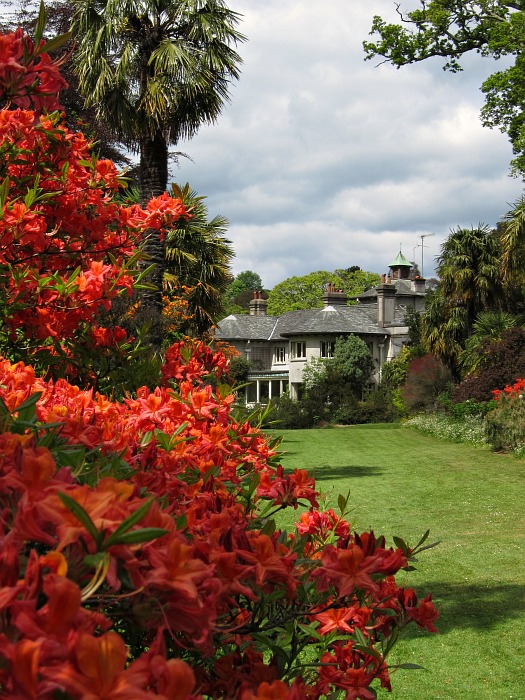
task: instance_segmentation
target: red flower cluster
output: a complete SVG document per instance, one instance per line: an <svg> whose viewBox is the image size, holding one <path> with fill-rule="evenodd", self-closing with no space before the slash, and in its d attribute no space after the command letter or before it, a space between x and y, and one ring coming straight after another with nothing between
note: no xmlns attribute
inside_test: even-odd
<svg viewBox="0 0 525 700"><path fill-rule="evenodd" d="M503 390L492 390L493 397L496 401L500 401L505 398L516 399L521 399L525 394L525 379L518 378L513 385L509 385L505 386Z"/></svg>
<svg viewBox="0 0 525 700"><path fill-rule="evenodd" d="M59 63L53 62L44 50L45 42L41 41L38 46L19 28L15 32L0 35L0 94L3 100L7 105L12 104L24 109L34 108L39 112L45 110L49 112L60 108L58 101L58 92L68 85L59 72Z"/></svg>
<svg viewBox="0 0 525 700"><path fill-rule="evenodd" d="M82 323L92 323L100 308L108 310L114 297L121 292L130 294L133 281L124 263L130 258L143 231L170 225L188 215L181 202L164 195L150 201L146 208L118 205L112 198L120 186L115 165L108 161L92 161L88 144L82 134L72 134L54 118L33 126L34 113L16 110L0 112L0 174L8 185L0 222L0 268L7 281L8 296L5 304L15 309L7 320L13 331L23 329L24 335L42 340L49 338L67 338L75 334ZM106 263L109 252L114 257Z"/></svg>

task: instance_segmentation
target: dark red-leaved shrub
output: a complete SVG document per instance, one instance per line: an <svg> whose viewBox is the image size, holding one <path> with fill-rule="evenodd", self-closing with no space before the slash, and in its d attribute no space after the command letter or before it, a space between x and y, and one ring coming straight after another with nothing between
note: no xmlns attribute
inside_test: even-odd
<svg viewBox="0 0 525 700"><path fill-rule="evenodd" d="M406 382L401 389L401 395L409 412L424 410L434 406L437 396L444 391L447 385L451 380L451 372L438 358L430 354L420 357L416 357L411 360L408 366Z"/></svg>
<svg viewBox="0 0 525 700"><path fill-rule="evenodd" d="M492 390L501 390L507 385L512 383L519 377L525 376L525 328L515 327L504 332L500 340L487 341L479 350L484 356L482 368L473 375L469 376L454 388L451 398L454 403L459 403L471 399L478 401L490 401L493 397Z"/></svg>

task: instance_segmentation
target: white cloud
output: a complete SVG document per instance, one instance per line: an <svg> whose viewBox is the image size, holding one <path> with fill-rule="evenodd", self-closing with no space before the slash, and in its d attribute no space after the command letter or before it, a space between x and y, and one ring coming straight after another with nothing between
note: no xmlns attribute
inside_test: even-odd
<svg viewBox="0 0 525 700"><path fill-rule="evenodd" d="M374 14L395 19L394 0L370 0L366 4L335 0L329 2L229 0L229 7L245 15L241 28L250 40L238 48L245 61L241 78L232 90L232 100L216 124L202 129L191 142L179 145L194 161L182 160L173 179L186 182L207 196L210 213L220 213L230 219L229 236L236 250L233 272L251 269L259 273L268 288L289 276L358 264L364 269L382 272L401 245L410 258L422 234L436 233L425 241L425 273L433 273L433 260L451 227L495 223L522 191L522 184L508 177L511 149L504 134L482 128L478 117L483 98L478 86L495 67L477 56L465 59L465 72L455 75L443 72L439 60L399 69L364 61L363 48Z"/></svg>

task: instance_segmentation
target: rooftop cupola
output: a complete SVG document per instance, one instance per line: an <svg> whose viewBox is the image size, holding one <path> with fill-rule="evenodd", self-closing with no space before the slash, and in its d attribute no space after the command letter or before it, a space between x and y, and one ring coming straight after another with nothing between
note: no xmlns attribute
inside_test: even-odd
<svg viewBox="0 0 525 700"><path fill-rule="evenodd" d="M400 279L409 279L410 275L410 271L413 265L402 253L400 250L395 260L390 263L389 267L391 271L391 275L393 280Z"/></svg>

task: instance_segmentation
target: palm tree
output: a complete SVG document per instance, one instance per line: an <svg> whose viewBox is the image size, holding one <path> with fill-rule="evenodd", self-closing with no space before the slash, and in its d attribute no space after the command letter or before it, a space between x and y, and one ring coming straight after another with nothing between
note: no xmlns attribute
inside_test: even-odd
<svg viewBox="0 0 525 700"><path fill-rule="evenodd" d="M88 105L95 106L99 117L110 126L117 139L141 156L139 178L142 204L166 190L168 177L168 148L183 139L192 137L202 124L215 122L228 98L230 83L239 77L240 57L232 47L246 38L235 29L241 15L228 9L223 0L74 0L76 11L73 29L77 42L75 61L80 87Z"/></svg>
<svg viewBox="0 0 525 700"><path fill-rule="evenodd" d="M234 255L230 242L224 236L229 222L223 216L216 216L208 222L208 212L204 201L205 197L199 195L186 184L182 189L174 184L171 191L172 196L181 199L193 216L187 221L181 220L179 227L169 232L166 237L166 271L164 275L164 285L169 291L178 290L184 287L190 289L188 301L188 313L190 320L187 326L181 330L190 333L200 335L209 330L218 319L223 309L224 293L233 280L229 265Z"/></svg>
<svg viewBox="0 0 525 700"><path fill-rule="evenodd" d="M240 57L233 47L246 39L236 28L241 16L228 9L223 0L74 0L76 11L73 29L77 42L75 61L80 87L88 105L96 107L98 118L107 123L118 140L140 155L138 180L142 204L167 190L169 146L194 135L202 124L215 122L228 98L230 83L239 77ZM149 340L154 349L161 346L162 283L166 258L163 242L156 231L146 237L143 248L147 261L153 265L149 280L156 290L143 290L142 304L151 321Z"/></svg>
<svg viewBox="0 0 525 700"><path fill-rule="evenodd" d="M462 350L462 343L466 322L466 310L463 306L450 305L440 287L427 295L425 310L421 317L421 344L425 350L433 354L441 360L455 373L457 372L458 359Z"/></svg>
<svg viewBox="0 0 525 700"><path fill-rule="evenodd" d="M441 253L438 257L437 273L441 281L439 286L449 305L463 307L466 313L464 334L467 338L471 332L472 325L479 311L498 308L503 296L500 254L497 237L489 227L480 225L476 228L467 229L461 228L455 229L441 247Z"/></svg>
<svg viewBox="0 0 525 700"><path fill-rule="evenodd" d="M501 340L503 333L511 328L525 325L525 318L513 315L505 311L496 310L498 311L491 311L481 312L478 316L473 325L473 333L466 341L464 349L459 358L459 362L462 370L463 376L475 373L479 369L484 366L486 357L483 349L489 341L497 341Z"/></svg>
<svg viewBox="0 0 525 700"><path fill-rule="evenodd" d="M515 288L517 286L522 287L525 283L525 196L521 196L513 206L513 207L502 219L501 225L498 231L501 249L501 257L502 269L505 281L509 285Z"/></svg>
<svg viewBox="0 0 525 700"><path fill-rule="evenodd" d="M474 322L482 311L499 309L503 299L503 284L497 236L488 227L480 225L476 228L467 229L459 228L452 231L450 237L443 243L438 260L437 273L440 279L437 290L428 297L425 312L422 317L422 342L426 349L438 356L456 374L459 368L459 359L464 347L466 339L471 335Z"/></svg>

